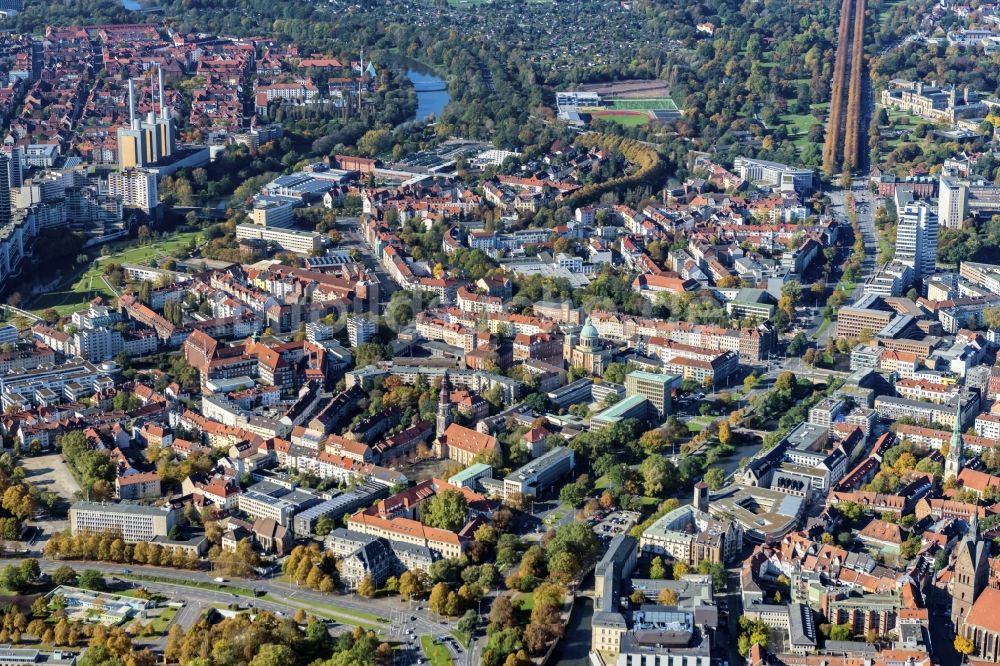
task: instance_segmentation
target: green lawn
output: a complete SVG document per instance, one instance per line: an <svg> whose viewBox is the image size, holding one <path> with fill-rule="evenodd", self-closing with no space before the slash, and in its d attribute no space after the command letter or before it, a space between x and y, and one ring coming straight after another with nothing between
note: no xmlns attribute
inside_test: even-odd
<svg viewBox="0 0 1000 666"><path fill-rule="evenodd" d="M592 117L600 120L613 122L624 127L633 127L642 126L648 124L650 120L649 116L645 114L623 115L604 115L596 112Z"/></svg>
<svg viewBox="0 0 1000 666"><path fill-rule="evenodd" d="M468 647L471 641L471 637L470 634L455 629L450 631L450 634L464 647Z"/></svg>
<svg viewBox="0 0 1000 666"><path fill-rule="evenodd" d="M912 130L916 125L919 119L905 112L886 108L890 121L895 123L894 129L908 129ZM902 144L910 141L910 138L905 139L901 137L894 137L880 142L883 154L887 154ZM881 126L880 129L889 129L889 126ZM879 105L877 109L884 108Z"/></svg>
<svg viewBox="0 0 1000 666"><path fill-rule="evenodd" d="M544 522L549 525L554 524L561 520L565 517L565 512L561 510L557 510L551 514L546 518Z"/></svg>
<svg viewBox="0 0 1000 666"><path fill-rule="evenodd" d="M165 634L168 627L178 612L178 608L168 607L164 607L159 615L153 619L151 625L154 632L158 634Z"/></svg>
<svg viewBox="0 0 1000 666"><path fill-rule="evenodd" d="M799 134L806 134L811 127L819 122L818 118L811 114L789 114L780 116L782 123L786 125L790 134L794 135Z"/></svg>
<svg viewBox="0 0 1000 666"><path fill-rule="evenodd" d="M101 278L101 272L98 262L93 262L75 281L62 285L58 290L47 292L34 299L28 307L38 313L50 308L55 309L60 316L67 316L72 313L83 308L90 301L99 296L103 296L109 299L114 297L113 293Z"/></svg>
<svg viewBox="0 0 1000 666"><path fill-rule="evenodd" d="M676 103L669 97L667 98L646 98L624 99L616 99L610 100L609 107L615 110L669 110L674 111L678 110Z"/></svg>
<svg viewBox="0 0 1000 666"><path fill-rule="evenodd" d="M56 291L49 292L34 299L26 309L39 313L49 308L53 308L62 316L66 316L85 307L88 302L99 296L113 298L114 294L102 279L104 263L110 261L117 263L145 264L152 259L165 257L192 239L199 243L201 232L185 232L171 235L165 238L142 245L135 245L133 240L109 244L110 256L97 258L87 266L68 278Z"/></svg>
<svg viewBox="0 0 1000 666"><path fill-rule="evenodd" d="M530 612L534 606L534 594L529 592L530 593L521 593L516 596L513 603L515 607L519 607L523 611Z"/></svg>
<svg viewBox="0 0 1000 666"><path fill-rule="evenodd" d="M714 419L710 416L698 416L693 418L687 423L689 431L692 433L697 433L703 431Z"/></svg>
<svg viewBox="0 0 1000 666"><path fill-rule="evenodd" d="M422 650L432 666L449 666L453 663L448 650L445 646L437 642L432 636L426 635L422 635L420 639Z"/></svg>
<svg viewBox="0 0 1000 666"><path fill-rule="evenodd" d="M879 26L883 26L888 22L891 10L902 0L885 0L881 5L878 17Z"/></svg>
<svg viewBox="0 0 1000 666"><path fill-rule="evenodd" d="M831 321L830 319L824 319L821 324L816 333L812 336L814 339L818 339L825 329L830 325Z"/></svg>
<svg viewBox="0 0 1000 666"><path fill-rule="evenodd" d="M829 105L825 103L823 104L814 104L810 106L810 113L802 114L784 114L779 117L781 123L785 126L789 136L795 146L801 151L808 143L808 132L811 127L822 122L815 114L816 110L824 112Z"/></svg>

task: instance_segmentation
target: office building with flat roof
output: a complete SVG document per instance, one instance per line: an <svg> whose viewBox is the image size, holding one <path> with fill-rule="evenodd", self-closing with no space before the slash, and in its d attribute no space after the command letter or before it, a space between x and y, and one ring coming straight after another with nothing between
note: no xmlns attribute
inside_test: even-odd
<svg viewBox="0 0 1000 666"><path fill-rule="evenodd" d="M503 496L507 499L518 494L525 496L537 496L554 485L558 481L571 473L575 462L575 454L571 448L560 446L552 449L506 476L503 483Z"/></svg>
<svg viewBox="0 0 1000 666"><path fill-rule="evenodd" d="M69 517L72 534L113 532L121 534L122 539L127 543L148 542L158 536L167 537L175 524L175 511L169 506L152 506L124 503L75 502L70 508Z"/></svg>
<svg viewBox="0 0 1000 666"><path fill-rule="evenodd" d="M610 407L591 417L590 426L590 431L598 431L627 419L636 419L643 420L648 419L655 409L647 398L639 395L634 395L621 400Z"/></svg>
<svg viewBox="0 0 1000 666"><path fill-rule="evenodd" d="M748 182L762 183L776 188L783 192L793 192L806 193L812 189L814 174L811 170L792 167L781 163L743 157L737 157L734 161L734 169L741 178Z"/></svg>
<svg viewBox="0 0 1000 666"><path fill-rule="evenodd" d="M257 225L258 224L239 224L236 229L237 240L260 240L272 244L278 248L292 253L309 255L320 252L322 246L322 237L319 233L299 230Z"/></svg>
<svg viewBox="0 0 1000 666"><path fill-rule="evenodd" d="M680 383L680 379L677 375L639 371L634 371L626 374L625 387L627 397L640 396L648 400L652 405L659 420L663 420L671 411L671 398L673 389Z"/></svg>
<svg viewBox="0 0 1000 666"><path fill-rule="evenodd" d="M6 646L0 646L0 666L22 666L26 664L61 666L75 666L77 662L76 652L66 651L43 651L33 648Z"/></svg>
<svg viewBox="0 0 1000 666"><path fill-rule="evenodd" d="M448 483L453 485L478 491L481 479L492 479L493 470L491 466L485 463L475 463L455 474L448 479Z"/></svg>

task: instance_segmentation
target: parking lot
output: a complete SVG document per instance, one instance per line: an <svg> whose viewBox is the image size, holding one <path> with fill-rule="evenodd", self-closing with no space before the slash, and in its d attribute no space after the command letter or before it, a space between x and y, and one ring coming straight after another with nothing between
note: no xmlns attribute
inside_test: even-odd
<svg viewBox="0 0 1000 666"><path fill-rule="evenodd" d="M594 531L600 536L605 536L612 537L630 530L640 520L640 513L633 511L612 511L594 524Z"/></svg>

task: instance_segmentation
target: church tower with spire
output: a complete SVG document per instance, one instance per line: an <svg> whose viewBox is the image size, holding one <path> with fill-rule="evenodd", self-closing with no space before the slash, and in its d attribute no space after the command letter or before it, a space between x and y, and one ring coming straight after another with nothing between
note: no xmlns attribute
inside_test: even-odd
<svg viewBox="0 0 1000 666"><path fill-rule="evenodd" d="M978 538L978 511L973 511L968 523L968 528L964 537L956 546L952 577L948 584L952 602L951 617L953 624L957 629L964 620L982 591L987 587L989 580L989 548L988 543Z"/></svg>
<svg viewBox="0 0 1000 666"><path fill-rule="evenodd" d="M956 397L956 410L952 436L950 441L948 454L945 462L944 479L953 478L957 479L962 468L963 460L963 450L964 446L962 434L962 392L961 388Z"/></svg>
<svg viewBox="0 0 1000 666"><path fill-rule="evenodd" d="M451 390L449 377L446 371L441 381L441 387L439 395L439 403L436 418L436 433L438 438L440 438L451 422L451 405L450 394Z"/></svg>

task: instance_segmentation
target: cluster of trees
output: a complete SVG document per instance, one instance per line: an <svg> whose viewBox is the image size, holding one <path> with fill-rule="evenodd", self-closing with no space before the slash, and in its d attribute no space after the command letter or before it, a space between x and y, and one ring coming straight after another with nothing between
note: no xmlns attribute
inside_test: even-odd
<svg viewBox="0 0 1000 666"><path fill-rule="evenodd" d="M687 563L680 561L667 561L657 555L651 560L649 574L652 579L672 579L677 580L691 571ZM720 563L713 563L702 559L697 568L697 573L712 576L713 586L717 592L725 589L726 583L726 568Z"/></svg>
<svg viewBox="0 0 1000 666"><path fill-rule="evenodd" d="M686 444L689 434L687 425L672 416L659 428L640 433L640 424L630 419L596 433L584 433L570 442L569 446L592 461L591 468L594 477L605 477L606 489L598 499L588 499L595 489L590 475L582 475L559 491L561 499L583 509L585 515L615 506L627 509L639 507L639 496L666 497L689 486L710 472L707 467L710 463L734 453L731 428L723 422L714 422ZM696 454L684 456L676 466L666 455L683 450L708 444L708 455ZM725 475L720 471L709 474L708 481L720 487Z"/></svg>
<svg viewBox="0 0 1000 666"><path fill-rule="evenodd" d="M180 302L170 301L166 301L163 306L162 314L165 319L176 326L180 326L183 322L183 317L184 313L182 304Z"/></svg>
<svg viewBox="0 0 1000 666"><path fill-rule="evenodd" d="M960 229L942 229L939 235L938 246L938 260L947 263L955 263L968 260L983 261L995 261L1000 253L1000 215L995 215L987 222L978 226L970 225Z"/></svg>
<svg viewBox="0 0 1000 666"><path fill-rule="evenodd" d="M11 604L0 611L0 639L3 643L18 645L24 641L25 636L31 636L43 643L59 647L90 646L87 653L79 663L91 666L118 664L122 666L153 666L157 661L149 651L134 652L130 637L123 627L108 628L101 625L78 624L68 619L65 599L59 594L49 600L44 596L37 596L30 608L30 613L25 613L17 604ZM18 568L21 579L37 579L39 573L37 560L30 559L23 562ZM58 569L53 575L53 581L59 584L71 584L77 582L77 576L70 568L67 573ZM93 578L103 580L97 572L85 572L79 576L79 584L83 585ZM95 659L89 654L95 649L103 658ZM87 589L99 589L93 584ZM5 574L9 578L9 569Z"/></svg>
<svg viewBox="0 0 1000 666"><path fill-rule="evenodd" d="M320 550L319 545L314 543L307 546L296 546L283 564L283 572L296 583L321 592L328 593L333 592L337 586L337 577L336 560L331 553Z"/></svg>
<svg viewBox="0 0 1000 666"><path fill-rule="evenodd" d="M841 6L836 55L830 106L830 130L827 135L823 153L823 169L828 176L833 174L836 168L838 155L841 149L840 138L841 117L844 103L843 86L845 80L848 55L847 46L850 30L850 19L853 0L843 0Z"/></svg>
<svg viewBox="0 0 1000 666"><path fill-rule="evenodd" d="M17 465L15 458L9 453L0 454L0 539L13 540L19 539L23 522L29 519L43 502L51 509L56 500L51 493L42 494L37 488L26 482L24 469Z"/></svg>
<svg viewBox="0 0 1000 666"><path fill-rule="evenodd" d="M749 653L753 645L758 645L762 648L766 649L768 645L768 626L761 620L754 620L744 615L739 618L739 632L737 646L738 651L741 656L746 657Z"/></svg>
<svg viewBox="0 0 1000 666"><path fill-rule="evenodd" d="M52 535L46 543L44 552L47 559L90 560L151 565L196 570L203 566L199 557L192 553L187 553L180 547L167 547L156 543L138 542L133 544L124 542L120 535L112 532L98 533L80 533L74 536L68 530Z"/></svg>
<svg viewBox="0 0 1000 666"><path fill-rule="evenodd" d="M768 433L764 442L765 448L772 448L792 428L806 420L810 408L840 385L832 381L825 391L814 391L812 383L807 380L797 380L794 374L786 371L780 374L769 391L756 395L751 400L752 411L743 417L746 425L752 428L763 428L777 419L778 429Z"/></svg>
<svg viewBox="0 0 1000 666"><path fill-rule="evenodd" d="M854 0L854 21L852 37L853 42L847 106L847 115L845 125L844 156L843 172L852 172L859 163L860 134L863 130L860 115L863 109L864 102L862 98L862 81L865 65L864 45L865 37L865 18L866 0Z"/></svg>
<svg viewBox="0 0 1000 666"><path fill-rule="evenodd" d="M482 653L483 664L487 666L528 666L531 656L542 655L552 642L563 636L565 628L561 615L566 591L563 586L555 583L543 583L533 591L533 604L530 613L526 613L513 602L510 595L503 595L497 598L490 610L487 632L487 644Z"/></svg>
<svg viewBox="0 0 1000 666"><path fill-rule="evenodd" d="M297 619L290 617L279 618L267 611L258 610L253 616L242 614L216 622L203 618L185 632L178 624L170 627L163 657L169 662L193 666L311 666L350 666L354 664L370 664L381 666L391 663L391 650L388 644L380 642L374 633L357 628L334 639L323 622L308 616Z"/></svg>
<svg viewBox="0 0 1000 666"><path fill-rule="evenodd" d="M193 454L183 458L178 458L172 448L156 445L148 446L144 454L147 460L155 465L163 486L168 489L180 490L183 480L192 475L203 474L211 470L215 463L212 456L201 453ZM175 432L175 437L181 437Z"/></svg>
<svg viewBox="0 0 1000 666"><path fill-rule="evenodd" d="M544 534L540 544L529 547L522 555L518 569L506 578L505 583L508 588L524 591L530 591L536 588L539 583L546 580L563 584L567 584L575 579L596 559L599 548L599 541L588 523L574 523L550 530Z"/></svg>
<svg viewBox="0 0 1000 666"><path fill-rule="evenodd" d="M482 596L482 589L474 585L464 584L456 590L452 589L446 582L438 582L431 589L428 599L428 607L431 611L440 615L451 617L458 617L468 610L471 610Z"/></svg>
<svg viewBox="0 0 1000 666"><path fill-rule="evenodd" d="M246 538L239 541L235 550L220 550L213 559L213 563L219 570L228 575L238 577L250 577L261 565L261 559L250 539Z"/></svg>
<svg viewBox="0 0 1000 666"><path fill-rule="evenodd" d="M904 484L904 480L911 472L915 471L932 474L939 482L943 477L943 468L941 464L926 456L925 452L917 450L907 441L903 442L890 448L885 454L878 472L864 488L873 492L887 494L892 494Z"/></svg>
<svg viewBox="0 0 1000 666"><path fill-rule="evenodd" d="M33 558L28 558L19 562L19 565L7 565L0 573L0 587L1 587L21 593L25 592L29 587L37 581L41 573L38 561Z"/></svg>
<svg viewBox="0 0 1000 666"><path fill-rule="evenodd" d="M851 254L843 265L842 272L843 280L851 282L857 281L861 275L864 258L864 239L857 218L853 196L848 195L847 199L848 217L852 229L853 241ZM840 303L836 304L828 300L828 307L834 308L839 307ZM834 290L834 296L841 290Z"/></svg>
<svg viewBox="0 0 1000 666"><path fill-rule="evenodd" d="M72 470L85 494L91 499L97 501L110 499L114 494L114 483L116 468L107 451L93 449L82 430L75 430L62 435L57 441L63 459ZM131 395L125 392L118 395Z"/></svg>
<svg viewBox="0 0 1000 666"><path fill-rule="evenodd" d="M586 185L565 200L562 204L571 209L599 200L604 193L648 185L659 185L666 171L667 164L653 148L637 141L608 134L592 133L580 136L578 144L588 149L598 147L606 151L620 153L627 162L638 167L633 173Z"/></svg>
<svg viewBox="0 0 1000 666"><path fill-rule="evenodd" d="M420 519L425 525L454 532L458 531L465 525L468 506L465 495L457 490L445 490L420 505Z"/></svg>
<svg viewBox="0 0 1000 666"><path fill-rule="evenodd" d="M404 572L398 580L398 592L405 599L419 598L429 591L428 605L433 612L451 617L458 617L475 608L484 595L499 584L501 579L497 566L483 561L488 553L495 551L499 554L498 542L507 538L517 539L512 535L499 536L497 530L489 525L482 525L475 531L468 553L458 558L439 560L432 565L427 572ZM387 590L395 591L388 583ZM469 555L476 555L475 560Z"/></svg>
<svg viewBox="0 0 1000 666"><path fill-rule="evenodd" d="M142 401L132 392L123 390L116 393L112 401L112 406L115 411L126 412L130 412L139 408L142 406ZM78 444L74 443L74 447Z"/></svg>

